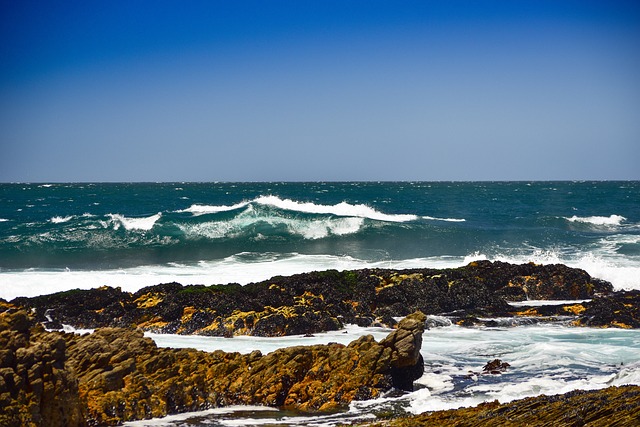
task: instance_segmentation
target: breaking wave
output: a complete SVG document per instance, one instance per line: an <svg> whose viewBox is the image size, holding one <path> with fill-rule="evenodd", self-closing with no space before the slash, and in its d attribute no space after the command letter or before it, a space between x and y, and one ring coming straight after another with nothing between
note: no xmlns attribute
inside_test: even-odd
<svg viewBox="0 0 640 427"><path fill-rule="evenodd" d="M570 222L573 222L589 224L597 226L620 226L626 219L625 217L618 215L613 214L607 217L603 216L598 216L580 217L576 216L568 217L563 218Z"/></svg>
<svg viewBox="0 0 640 427"><path fill-rule="evenodd" d="M121 226L128 230L143 230L147 231L152 229L156 223L161 217L163 213L158 213L149 217L133 218L125 217L119 214L106 214L110 219L116 230Z"/></svg>
<svg viewBox="0 0 640 427"><path fill-rule="evenodd" d="M187 208L175 212L182 213L191 213L195 216L207 214L231 211L241 209L250 205L256 205L269 206L288 211L311 214L327 214L345 217L350 217L365 218L373 220L389 222L405 222L417 220L419 216L411 214L386 214L364 204L359 204L355 205L344 202L332 205L325 205L308 202L300 202L289 199L283 199L276 196L269 195L258 197L251 201L246 201L229 206L223 205L218 206L214 205L206 205L194 204Z"/></svg>

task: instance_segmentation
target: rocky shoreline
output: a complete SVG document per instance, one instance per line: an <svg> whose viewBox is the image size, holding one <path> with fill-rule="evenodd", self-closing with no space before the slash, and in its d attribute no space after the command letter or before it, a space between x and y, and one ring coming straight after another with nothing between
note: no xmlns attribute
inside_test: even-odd
<svg viewBox="0 0 640 427"><path fill-rule="evenodd" d="M89 290L76 290L37 297L0 301L0 401L0 425L49 426L108 426L126 421L237 404L263 405L309 412L343 411L351 401L372 399L394 389L410 391L424 369L420 349L428 315L437 315L463 326L494 326L498 317L517 325L522 318L529 322L564 322L568 325L627 328L640 328L640 292L614 292L610 283L590 277L585 271L560 265L511 264L483 261L455 269L365 270L312 272L245 285L184 286L174 283L151 286L134 293L106 287ZM640 387L616 387L594 392L576 392L558 397L541 396L504 405L490 403L471 408L387 421L380 425L483 425L494 418L504 425L542 425L549 422L535 414L558 413L560 406L597 407L601 419L614 415L622 426L638 424L640 405ZM371 336L361 337L348 345L336 344L289 347L264 355L257 351L247 354L159 348L142 331L231 337L235 335L276 336L306 334L339 329L348 322L368 326L379 324L396 328L379 343ZM582 425L586 413L576 410L574 415L564 415L559 425ZM97 330L83 335L59 332L63 324ZM513 301L557 300L559 304L540 306L512 305ZM507 364L498 360L488 363L488 371L506 369ZM582 300L586 302L566 304L562 300Z"/></svg>
<svg viewBox="0 0 640 427"><path fill-rule="evenodd" d="M313 272L285 277L278 276L262 282L241 286L237 284L205 286L170 283L147 287L133 293L107 287L88 290L75 290L30 298L15 298L10 304L33 310L37 320L54 329L66 324L77 328L120 327L136 327L150 332L219 336L250 335L267 337L306 334L340 329L347 323L369 326L378 324L393 327L395 319L419 310L428 315L442 315L463 326L492 325L493 318L527 318L530 322L549 321L570 321L577 326L600 326L630 328L640 328L640 292L614 292L610 283L594 278L584 271L561 265L510 264L499 262L479 261L460 268L395 270L373 269ZM508 303L528 300L591 300L580 304L560 304L550 307L514 307Z"/></svg>
<svg viewBox="0 0 640 427"><path fill-rule="evenodd" d="M24 311L0 313L0 426L109 426L132 420L143 419L230 405L262 405L308 412L322 412L346 409L351 401L372 399L393 388L411 391L415 380L423 375L424 366L420 350L425 324L425 315L418 312L404 318L386 338L377 343L371 335L359 338L348 345L336 344L288 347L263 355L258 350L246 355L216 351L210 353L191 349L159 348L139 330L122 328L101 328L90 334L81 335L46 330Z"/></svg>

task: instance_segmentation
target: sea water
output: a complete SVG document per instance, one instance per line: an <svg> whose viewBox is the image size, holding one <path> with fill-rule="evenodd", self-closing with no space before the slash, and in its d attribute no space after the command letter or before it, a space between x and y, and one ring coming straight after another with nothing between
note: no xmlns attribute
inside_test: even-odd
<svg viewBox="0 0 640 427"><path fill-rule="evenodd" d="M0 184L0 297L5 299L107 285L133 291L145 286L176 281L185 284L251 283L275 276L324 269L458 267L478 258L513 262L560 263L584 269L593 276L610 281L616 289L640 289L640 181L626 182L476 182L142 183ZM347 413L311 418L262 408L227 408L150 423L175 425L326 424L375 416L375 412L417 412L458 407L496 399L503 401L532 395L639 382L639 333L635 331L574 328L558 325L521 326L517 328L461 328L450 325L430 329L425 333L423 351L427 369L416 392L353 404ZM345 331L318 335L314 338L294 337L275 340L241 336L230 340L202 337L154 336L159 345L249 351L259 348L264 353L283 345L347 342L368 332L381 339L388 331L350 327ZM497 376L478 375L483 365L497 357L512 365L508 371Z"/></svg>
<svg viewBox="0 0 640 427"><path fill-rule="evenodd" d="M584 269L592 275L612 282L617 289L640 288L640 181L628 182L469 182L226 183L0 184L0 297L7 299L73 289L109 285L132 291L157 283L176 281L185 284L247 283L312 270L365 268L456 267L477 259L503 260L513 262L561 263Z"/></svg>

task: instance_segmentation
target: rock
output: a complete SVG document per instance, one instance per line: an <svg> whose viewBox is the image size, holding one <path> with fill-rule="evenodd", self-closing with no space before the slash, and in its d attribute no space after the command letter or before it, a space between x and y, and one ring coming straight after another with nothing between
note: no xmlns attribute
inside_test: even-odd
<svg viewBox="0 0 640 427"><path fill-rule="evenodd" d="M80 402L77 378L66 363L66 342L59 334L47 332L23 311L19 311L12 314L6 313L0 314L0 370L0 426L47 426L73 427L86 425L83 408Z"/></svg>
<svg viewBox="0 0 640 427"><path fill-rule="evenodd" d="M368 269L340 272L332 270L272 278L266 281L245 285L182 286L176 282L143 288L134 294L106 287L86 291L76 290L32 298L17 298L10 303L35 310L36 319L52 327L67 324L80 328L117 327L137 327L153 332L223 336L244 335L268 336L301 335L340 329L344 323L354 323L363 326L382 324L394 327L396 317L404 317L418 310L426 314L452 316L463 324L474 325L481 318L518 315L505 300L540 299L582 299L611 294L612 285L590 277L585 271L560 265L511 264L498 262L478 261L463 267L451 269L420 269L402 270Z"/></svg>
<svg viewBox="0 0 640 427"><path fill-rule="evenodd" d="M511 366L509 363L503 362L499 359L495 359L491 361L484 365L483 370L484 373L493 374L499 374L507 370Z"/></svg>
<svg viewBox="0 0 640 427"><path fill-rule="evenodd" d="M509 426L546 426L569 427L581 426L604 427L612 426L623 427L636 427L640 418L640 386L623 386L589 391L573 391L565 394L549 396L543 395L514 401L504 404L495 401L482 404L475 407L425 413L414 416L400 418L380 423L365 424L371 427L377 426L396 427L438 427L442 426L461 427L471 426L478 427Z"/></svg>
<svg viewBox="0 0 640 427"><path fill-rule="evenodd" d="M415 313L400 322L399 327L379 344L372 336L364 336L347 345L337 344L288 347L263 356L258 350L247 355L217 351L210 353L188 349L159 348L137 328L99 328L94 333L81 335L46 331L24 312L0 315L1 361L0 375L1 425L21 425L46 426L116 425L122 422L234 404L265 405L315 412L345 409L351 401L376 398L396 385L411 391L411 382L422 374L423 364L420 354L425 317L422 313Z"/></svg>
<svg viewBox="0 0 640 427"><path fill-rule="evenodd" d="M589 302L582 304L583 309L577 311L579 315L576 324L581 326L631 328L640 328L640 291L634 290L635 291L620 292L607 296L596 298Z"/></svg>

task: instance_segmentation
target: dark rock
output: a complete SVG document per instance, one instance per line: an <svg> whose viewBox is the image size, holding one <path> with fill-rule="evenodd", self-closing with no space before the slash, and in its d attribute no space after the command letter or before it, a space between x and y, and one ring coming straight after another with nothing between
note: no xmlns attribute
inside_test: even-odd
<svg viewBox="0 0 640 427"><path fill-rule="evenodd" d="M583 304L584 310L580 315L576 323L583 326L607 327L630 328L640 328L640 291L634 290L635 291L620 292L607 296L596 298L589 302Z"/></svg>
<svg viewBox="0 0 640 427"><path fill-rule="evenodd" d="M154 332L224 336L242 334L264 336L294 335L341 329L343 322L367 326L379 324L394 326L394 317L402 317L416 311L431 314L453 315L464 324L483 324L478 318L518 316L505 300L540 299L584 299L612 293L611 284L590 277L585 271L560 265L512 264L479 260L459 269L419 269L401 270L367 269L340 272L332 270L294 275L241 286L237 284L205 286L184 286L174 283L146 287L133 294L106 287L84 291L76 290L32 298L18 298L10 303L35 310L37 319L52 327L67 324L81 328L92 328L114 326L123 327L134 326Z"/></svg>
<svg viewBox="0 0 640 427"><path fill-rule="evenodd" d="M485 427L502 426L555 426L559 427L596 426L636 427L640 418L640 386L623 386L621 387L611 387L601 390L583 391L579 390L560 395L547 396L542 395L501 404L497 401L487 402L474 407L444 411L430 412L414 416L388 420L383 423L365 424L372 426L400 427L463 426Z"/></svg>

